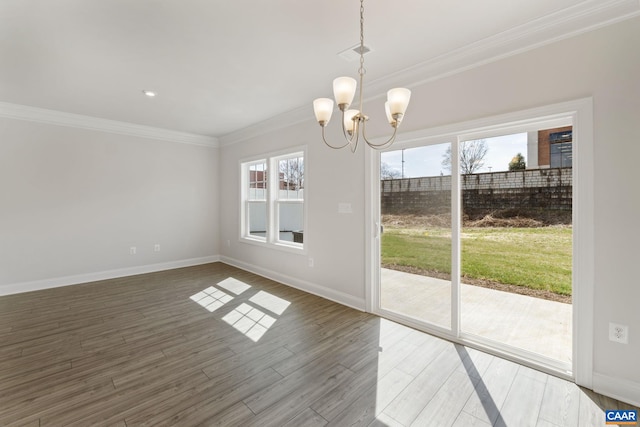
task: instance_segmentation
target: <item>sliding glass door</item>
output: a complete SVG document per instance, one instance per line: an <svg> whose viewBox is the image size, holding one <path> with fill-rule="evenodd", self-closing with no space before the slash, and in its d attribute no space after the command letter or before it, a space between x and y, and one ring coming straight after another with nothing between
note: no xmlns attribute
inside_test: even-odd
<svg viewBox="0 0 640 427"><path fill-rule="evenodd" d="M573 352L573 313L572 309L573 251L572 117L560 117L551 121L527 122L513 131L514 127L466 134L457 134L404 144L379 155L378 203L375 219L379 220L378 253L379 281L374 308L379 314L458 341L468 342L563 372L572 372Z"/></svg>

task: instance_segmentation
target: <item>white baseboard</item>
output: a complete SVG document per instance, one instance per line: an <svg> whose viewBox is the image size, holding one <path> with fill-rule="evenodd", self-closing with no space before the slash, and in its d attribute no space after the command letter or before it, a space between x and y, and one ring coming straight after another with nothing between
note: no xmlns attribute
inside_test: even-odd
<svg viewBox="0 0 640 427"><path fill-rule="evenodd" d="M173 269L198 265L221 261L225 263L276 281L288 286L304 291L361 311L365 311L365 301L347 294L270 270L259 267L231 258L216 255L212 256L147 265L83 274L26 282L22 282L5 285L0 285L0 296L22 293L91 282Z"/></svg>
<svg viewBox="0 0 640 427"><path fill-rule="evenodd" d="M188 259L126 268L83 274L41 280L28 282L23 282L0 286L0 296L40 290L97 281L148 273L173 269L204 264L220 261L219 255L205 257Z"/></svg>
<svg viewBox="0 0 640 427"><path fill-rule="evenodd" d="M365 300L347 294L342 292L331 289L303 280L299 279L266 269L231 258L225 256L221 256L219 261L253 273L303 291L335 302L361 311L365 311Z"/></svg>
<svg viewBox="0 0 640 427"><path fill-rule="evenodd" d="M598 373L593 373L593 390L598 393L608 396L629 404L640 407L640 383L623 379L613 377Z"/></svg>

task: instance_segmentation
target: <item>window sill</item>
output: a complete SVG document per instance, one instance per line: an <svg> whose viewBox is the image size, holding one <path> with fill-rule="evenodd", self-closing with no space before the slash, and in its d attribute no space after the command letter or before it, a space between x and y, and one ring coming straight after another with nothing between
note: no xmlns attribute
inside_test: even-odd
<svg viewBox="0 0 640 427"><path fill-rule="evenodd" d="M269 249L274 249L280 251L302 255L307 254L307 249L301 244L293 243L289 243L275 242L277 243L268 242L264 240L247 237L241 237L239 240L240 243L244 243Z"/></svg>

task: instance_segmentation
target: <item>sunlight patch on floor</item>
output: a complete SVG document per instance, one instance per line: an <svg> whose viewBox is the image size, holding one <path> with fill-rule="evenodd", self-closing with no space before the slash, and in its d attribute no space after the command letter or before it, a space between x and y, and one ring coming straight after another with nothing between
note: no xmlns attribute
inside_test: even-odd
<svg viewBox="0 0 640 427"><path fill-rule="evenodd" d="M287 308L290 304L290 302L264 291L260 291L250 298L249 301L258 305L276 314L281 315Z"/></svg>
<svg viewBox="0 0 640 427"><path fill-rule="evenodd" d="M221 319L226 322L255 342L259 340L276 321L276 319L268 315L260 310L245 303L243 303Z"/></svg>
<svg viewBox="0 0 640 427"><path fill-rule="evenodd" d="M242 302L221 318L230 325L256 343L277 320L278 316L282 315L291 303L266 291L258 291L249 298L247 302ZM233 300L237 296L251 289L250 285L234 278L229 277L191 296L190 299L209 311L214 312Z"/></svg>
<svg viewBox="0 0 640 427"><path fill-rule="evenodd" d="M213 312L223 306L234 298L234 297L212 286L196 294L191 296L190 299L196 302L210 312Z"/></svg>
<svg viewBox="0 0 640 427"><path fill-rule="evenodd" d="M216 284L219 286L235 294L235 295L239 295L251 288L251 286L241 281L234 278L229 277Z"/></svg>

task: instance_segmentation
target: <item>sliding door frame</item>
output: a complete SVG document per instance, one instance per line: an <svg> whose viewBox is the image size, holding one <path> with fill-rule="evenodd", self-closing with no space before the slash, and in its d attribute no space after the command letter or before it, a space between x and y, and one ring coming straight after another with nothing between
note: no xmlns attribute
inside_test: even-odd
<svg viewBox="0 0 640 427"><path fill-rule="evenodd" d="M526 131L540 124L551 127L570 118L573 128L573 166L572 170L573 186L573 263L572 268L573 354L571 371L567 372L554 365L552 360L533 353L508 347L474 336L463 333L460 327L460 234L461 202L459 197L452 197L452 273L451 288L452 306L451 329L414 320L380 308L380 152L369 149L365 152L365 224L371 230L365 233L366 252L365 263L365 304L368 311L452 341L480 349L554 375L574 380L579 385L592 389L593 375L594 288L594 178L593 105L592 97L440 127L399 134L393 149L400 149L446 142L452 143L452 158L458 158L458 142L463 141ZM452 195L460 194L460 176L457 162L452 162Z"/></svg>

